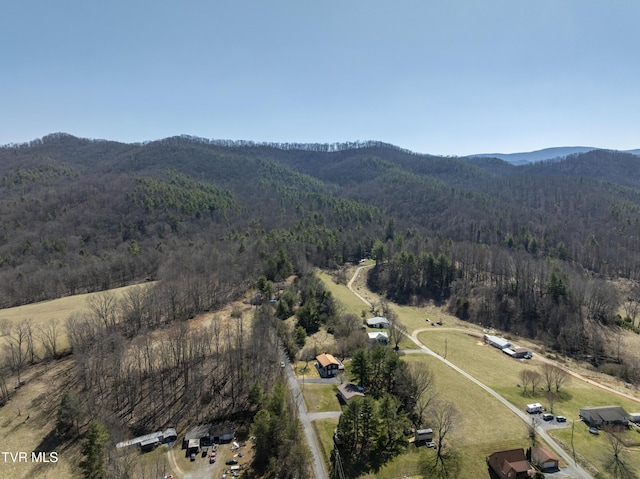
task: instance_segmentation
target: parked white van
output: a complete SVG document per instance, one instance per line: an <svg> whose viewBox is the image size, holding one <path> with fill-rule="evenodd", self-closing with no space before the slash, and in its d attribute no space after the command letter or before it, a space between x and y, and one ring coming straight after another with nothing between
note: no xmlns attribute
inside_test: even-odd
<svg viewBox="0 0 640 479"><path fill-rule="evenodd" d="M526 409L527 413L533 414L535 413L539 413L543 412L544 408L543 407L540 403L531 403L533 404L528 404L526 405Z"/></svg>

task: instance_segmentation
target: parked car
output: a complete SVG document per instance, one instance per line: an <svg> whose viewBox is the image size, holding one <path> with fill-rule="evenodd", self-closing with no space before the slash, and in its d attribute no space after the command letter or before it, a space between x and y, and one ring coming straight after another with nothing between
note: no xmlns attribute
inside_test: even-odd
<svg viewBox="0 0 640 479"><path fill-rule="evenodd" d="M190 455L190 459L191 461L195 461L196 457L196 453L194 452L193 451Z"/></svg>
<svg viewBox="0 0 640 479"><path fill-rule="evenodd" d="M230 459L225 462L226 465L234 465L238 464L238 463L237 459Z"/></svg>
<svg viewBox="0 0 640 479"><path fill-rule="evenodd" d="M599 429L595 427L589 427L588 432L594 435L599 435Z"/></svg>
<svg viewBox="0 0 640 479"><path fill-rule="evenodd" d="M542 419L545 421L552 421L554 419L554 415L552 414L546 413L542 415Z"/></svg>
<svg viewBox="0 0 640 479"><path fill-rule="evenodd" d="M560 423L561 422L565 422L567 421L566 417L562 416L556 416L556 421Z"/></svg>
<svg viewBox="0 0 640 479"><path fill-rule="evenodd" d="M211 464L215 462L216 460L216 452L211 452L209 459L209 463Z"/></svg>

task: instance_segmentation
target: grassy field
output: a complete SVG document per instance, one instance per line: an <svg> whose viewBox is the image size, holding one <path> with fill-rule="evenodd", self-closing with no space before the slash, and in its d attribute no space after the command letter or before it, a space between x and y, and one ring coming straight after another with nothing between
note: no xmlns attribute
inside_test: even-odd
<svg viewBox="0 0 640 479"><path fill-rule="evenodd" d="M338 418L326 419L314 420L312 423L318 442L321 454L324 460L325 468L328 471L330 463L330 455L333 448L333 435L338 423Z"/></svg>
<svg viewBox="0 0 640 479"><path fill-rule="evenodd" d="M436 330L432 332L425 332L418 335L421 342L441 354L444 352L444 340L447 339L447 359L463 369L493 389L515 405L524 410L526 403L539 402L549 410L549 404L542 391L534 395L530 393L525 397L516 385L520 382L519 373L524 369L538 370L541 363L534 359L530 361L519 361L511 359L493 347L486 345L478 338L460 332ZM575 420L574 441L576 452L596 470L601 471L601 477L607 477L604 451L607 445L605 434L595 437L588 433L586 425L578 420L578 415L580 407L591 406L619 405L629 412L640 410L640 403L625 398L572 377L570 381L561 391L560 398L554 405L554 413L566 416L570 421ZM566 445L571 443L571 428L552 430L551 435L558 438ZM632 449L628 449L624 452L633 460L640 457L640 450L637 446ZM630 431L630 437L638 434Z"/></svg>
<svg viewBox="0 0 640 479"><path fill-rule="evenodd" d="M365 317L370 317L369 307L358 298L348 289L346 285L335 283L333 276L322 272L317 275L323 282L327 288L340 303L346 312L354 314L361 318L364 312ZM349 280L356 268L349 268L347 275Z"/></svg>
<svg viewBox="0 0 640 479"><path fill-rule="evenodd" d="M301 380L304 374L305 379L321 378L317 369L314 365L314 361L298 361L293 364L295 376Z"/></svg>
<svg viewBox="0 0 640 479"><path fill-rule="evenodd" d="M523 409L527 403L540 402L549 409L543 390L533 396L530 391L525 397L517 386L520 382L519 374L524 369L539 370L541 363L535 359L527 361L520 361L510 358L495 348L487 345L480 338L456 331L437 330L419 334L418 338L426 346L443 355L446 341L447 354L446 358L499 393L515 405ZM617 395L572 377L567 385L561 389L561 398L554 406L554 413L564 415L570 419L577 418L579 409L586 406L620 405L630 412L640 409L640 403Z"/></svg>

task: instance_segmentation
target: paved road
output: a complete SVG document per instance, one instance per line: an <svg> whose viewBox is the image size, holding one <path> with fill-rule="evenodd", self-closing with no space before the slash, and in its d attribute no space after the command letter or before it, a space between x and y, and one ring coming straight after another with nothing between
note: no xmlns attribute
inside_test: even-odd
<svg viewBox="0 0 640 479"><path fill-rule="evenodd" d="M331 377L333 378L315 378L297 379L298 383L301 384L307 383L308 384L314 383L317 384L340 384L340 378L336 377Z"/></svg>
<svg viewBox="0 0 640 479"><path fill-rule="evenodd" d="M313 472L315 479L326 479L328 477L324 468L324 464L311 422L314 418L308 413L300 388L293 371L291 365L287 362L284 369L290 391L295 399L298 411L298 416L301 422L307 442L312 454L312 462Z"/></svg>

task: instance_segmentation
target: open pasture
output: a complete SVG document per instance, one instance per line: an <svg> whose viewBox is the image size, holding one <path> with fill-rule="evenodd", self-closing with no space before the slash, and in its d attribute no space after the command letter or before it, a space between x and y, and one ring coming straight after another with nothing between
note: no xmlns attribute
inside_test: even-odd
<svg viewBox="0 0 640 479"><path fill-rule="evenodd" d="M542 362L537 359L535 353L533 360L517 360L509 357L499 350L484 343L483 339L458 331L437 330L419 334L418 338L426 346L443 356L446 346L446 358L503 396L515 405L523 409L527 403L538 402L549 408L544 396L544 383L540 384L534 395L529 390L526 396L522 394L522 388L517 387L521 381L519 375L522 370L540 371ZM620 405L630 412L640 409L640 402L636 402L575 378L571 377L567 383L561 387L559 397L554 406L554 412L565 416L570 419L577 417L580 408L587 406Z"/></svg>
<svg viewBox="0 0 640 479"><path fill-rule="evenodd" d="M96 292L77 295L4 309L0 309L0 345L4 344L4 336L16 325L25 320L29 320L34 330L41 326L47 326L53 322L57 321L58 345L59 349L63 350L69 347L64 328L65 320L75 314L83 314L89 312L90 299L108 292ZM135 288L146 288L155 283L149 282L109 290L108 293L114 295L116 299L120 299L129 291Z"/></svg>

